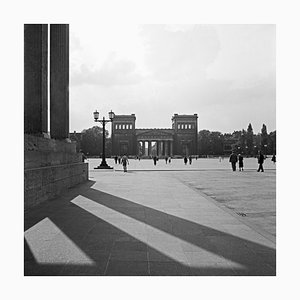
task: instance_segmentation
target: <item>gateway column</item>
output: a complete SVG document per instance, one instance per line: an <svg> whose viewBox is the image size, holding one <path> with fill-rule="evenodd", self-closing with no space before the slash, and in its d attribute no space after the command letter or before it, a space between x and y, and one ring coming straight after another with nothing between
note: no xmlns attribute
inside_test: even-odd
<svg viewBox="0 0 300 300"><path fill-rule="evenodd" d="M60 139L65 139L69 137L69 24L51 24L50 27L50 128L51 138Z"/></svg>
<svg viewBox="0 0 300 300"><path fill-rule="evenodd" d="M48 66L47 62L48 56L48 24L25 24L24 27L24 132L27 134L36 134L47 133L48 129L47 127L48 123L47 113L48 107L47 103L48 99L47 94L48 91L47 86L48 71L47 70Z"/></svg>

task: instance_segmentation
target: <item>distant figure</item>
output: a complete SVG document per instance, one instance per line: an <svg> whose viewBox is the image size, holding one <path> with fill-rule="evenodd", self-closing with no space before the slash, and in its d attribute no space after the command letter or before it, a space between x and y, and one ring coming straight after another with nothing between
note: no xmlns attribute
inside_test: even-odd
<svg viewBox="0 0 300 300"><path fill-rule="evenodd" d="M157 159L158 160L156 156L153 157L154 165L158 164L157 163Z"/></svg>
<svg viewBox="0 0 300 300"><path fill-rule="evenodd" d="M171 158L170 156L168 162L171 163Z"/></svg>
<svg viewBox="0 0 300 300"><path fill-rule="evenodd" d="M197 161L198 156L197 154L196 159Z"/></svg>
<svg viewBox="0 0 300 300"><path fill-rule="evenodd" d="M118 163L121 164L121 157L119 155L118 159Z"/></svg>
<svg viewBox="0 0 300 300"><path fill-rule="evenodd" d="M192 164L192 156L189 156L189 164Z"/></svg>
<svg viewBox="0 0 300 300"><path fill-rule="evenodd" d="M259 151L258 160L259 167L257 171L257 172L262 171L260 172L264 172L263 165L265 158L263 154L262 155L262 151Z"/></svg>
<svg viewBox="0 0 300 300"><path fill-rule="evenodd" d="M274 153L271 160L275 165L276 161L276 157Z"/></svg>
<svg viewBox="0 0 300 300"><path fill-rule="evenodd" d="M167 165L168 162L168 157L166 155L165 159Z"/></svg>
<svg viewBox="0 0 300 300"><path fill-rule="evenodd" d="M118 162L118 157L116 155L114 158L115 162L116 165Z"/></svg>
<svg viewBox="0 0 300 300"><path fill-rule="evenodd" d="M124 171L125 172L127 172L127 163L129 166L129 161L126 155L123 155L122 159L121 159Z"/></svg>
<svg viewBox="0 0 300 300"><path fill-rule="evenodd" d="M186 165L188 160L186 156L184 158L184 164Z"/></svg>
<svg viewBox="0 0 300 300"><path fill-rule="evenodd" d="M138 156L138 160L140 161L140 156Z"/></svg>
<svg viewBox="0 0 300 300"><path fill-rule="evenodd" d="M88 158L87 157L81 149L80 152L82 155L82 162L86 162L84 161Z"/></svg>
<svg viewBox="0 0 300 300"><path fill-rule="evenodd" d="M229 158L229 162L231 162L233 172L234 171L236 171L236 164L238 160L237 156L233 151Z"/></svg>
<svg viewBox="0 0 300 300"><path fill-rule="evenodd" d="M220 155L219 157L219 162L223 161L222 160L222 157Z"/></svg>
<svg viewBox="0 0 300 300"><path fill-rule="evenodd" d="M239 167L239 171L243 171L243 165L244 167L243 163L243 159L244 159L242 155L240 153L238 156Z"/></svg>

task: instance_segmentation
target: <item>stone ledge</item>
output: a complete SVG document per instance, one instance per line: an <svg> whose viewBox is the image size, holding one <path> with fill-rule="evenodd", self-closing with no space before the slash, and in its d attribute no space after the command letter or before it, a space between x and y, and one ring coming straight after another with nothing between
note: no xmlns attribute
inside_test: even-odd
<svg viewBox="0 0 300 300"><path fill-rule="evenodd" d="M24 209L26 210L34 206L43 202L54 198L61 193L69 188L87 180L88 180L88 163L77 163L75 164L68 164L55 166L51 166L31 169L25 170L24 177Z"/></svg>

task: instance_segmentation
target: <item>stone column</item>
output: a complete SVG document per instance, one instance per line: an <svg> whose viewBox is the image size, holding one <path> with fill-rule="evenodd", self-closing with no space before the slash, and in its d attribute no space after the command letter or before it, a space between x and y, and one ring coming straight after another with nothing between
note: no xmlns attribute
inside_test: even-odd
<svg viewBox="0 0 300 300"><path fill-rule="evenodd" d="M170 156L173 156L173 141L170 141Z"/></svg>
<svg viewBox="0 0 300 300"><path fill-rule="evenodd" d="M51 24L50 27L50 128L51 138L64 139L69 137L69 24Z"/></svg>
<svg viewBox="0 0 300 300"><path fill-rule="evenodd" d="M146 155L145 150L145 141L142 141L142 156L145 156Z"/></svg>
<svg viewBox="0 0 300 300"><path fill-rule="evenodd" d="M148 141L148 156L152 155L151 154L151 141Z"/></svg>
<svg viewBox="0 0 300 300"><path fill-rule="evenodd" d="M159 157L160 148L159 141L156 141L156 156Z"/></svg>
<svg viewBox="0 0 300 300"><path fill-rule="evenodd" d="M47 133L48 131L48 103L47 89L48 69L47 71L48 66L47 62L48 58L48 24L25 24L24 27L24 132L28 134Z"/></svg>
<svg viewBox="0 0 300 300"><path fill-rule="evenodd" d="M163 150L164 142L165 141L160 141L160 155L163 156L164 154Z"/></svg>
<svg viewBox="0 0 300 300"><path fill-rule="evenodd" d="M165 155L168 156L169 156L168 150L169 146L168 148L169 141L166 141L165 144Z"/></svg>

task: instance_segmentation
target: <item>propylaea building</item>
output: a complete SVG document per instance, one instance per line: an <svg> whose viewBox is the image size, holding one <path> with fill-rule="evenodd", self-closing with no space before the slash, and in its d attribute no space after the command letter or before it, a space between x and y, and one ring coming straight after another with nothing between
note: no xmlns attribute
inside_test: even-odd
<svg viewBox="0 0 300 300"><path fill-rule="evenodd" d="M197 136L198 130L197 121L198 117L197 114L189 115L181 115L175 114L172 118L172 128L162 128L137 129L135 126L136 117L134 113L130 115L115 115L112 126L112 151L113 155L131 155L143 157L156 156L160 157L171 156L197 155Z"/></svg>

